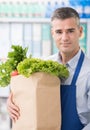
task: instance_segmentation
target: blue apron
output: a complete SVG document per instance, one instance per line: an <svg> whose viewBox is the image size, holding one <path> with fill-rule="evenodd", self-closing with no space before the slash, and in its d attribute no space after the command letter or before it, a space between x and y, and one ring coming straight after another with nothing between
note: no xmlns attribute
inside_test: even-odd
<svg viewBox="0 0 90 130"><path fill-rule="evenodd" d="M80 129L84 128L84 126L81 122L78 115L77 111L76 100L76 83L81 67L84 59L84 55L82 51L81 50L81 54L77 65L76 68L72 81L70 85L61 85L61 107L62 117L62 121L61 130L82 130Z"/></svg>

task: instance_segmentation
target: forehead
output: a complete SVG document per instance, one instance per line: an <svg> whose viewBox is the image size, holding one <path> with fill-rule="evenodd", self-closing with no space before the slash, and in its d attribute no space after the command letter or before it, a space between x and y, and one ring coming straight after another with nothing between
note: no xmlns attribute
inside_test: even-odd
<svg viewBox="0 0 90 130"><path fill-rule="evenodd" d="M62 20L60 19L54 19L51 24L52 24L52 28L55 29L66 29L73 28L77 28L77 20L74 18L69 18L67 19Z"/></svg>

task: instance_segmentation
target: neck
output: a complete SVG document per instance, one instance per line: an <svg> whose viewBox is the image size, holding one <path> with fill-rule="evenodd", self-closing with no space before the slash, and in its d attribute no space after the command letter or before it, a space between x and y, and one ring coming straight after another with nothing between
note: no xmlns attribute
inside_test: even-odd
<svg viewBox="0 0 90 130"><path fill-rule="evenodd" d="M79 49L77 50L69 53L65 53L61 52L60 55L61 53L61 59L63 64L65 64L71 59L78 53Z"/></svg>

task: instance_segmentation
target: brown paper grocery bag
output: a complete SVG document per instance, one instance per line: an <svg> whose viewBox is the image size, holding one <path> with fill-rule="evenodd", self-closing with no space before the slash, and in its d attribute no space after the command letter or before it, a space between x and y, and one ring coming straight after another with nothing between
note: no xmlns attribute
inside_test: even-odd
<svg viewBox="0 0 90 130"><path fill-rule="evenodd" d="M60 105L61 107L60 100L60 81L58 77L45 73L41 72L38 72L33 74L28 78L27 78L21 75L11 77L11 90L13 93L13 97L15 104L19 106L20 110L20 117L12 126L12 130L60 130L61 122L61 110Z"/></svg>

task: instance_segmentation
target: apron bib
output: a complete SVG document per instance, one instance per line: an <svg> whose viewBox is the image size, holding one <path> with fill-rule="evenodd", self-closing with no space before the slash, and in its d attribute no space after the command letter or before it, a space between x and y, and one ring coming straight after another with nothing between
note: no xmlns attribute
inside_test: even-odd
<svg viewBox="0 0 90 130"><path fill-rule="evenodd" d="M81 122L78 115L77 111L76 100L76 82L81 68L84 58L84 54L81 50L81 54L77 65L76 68L72 81L70 85L61 85L61 105L62 119L62 123L61 130L81 130L84 126Z"/></svg>

